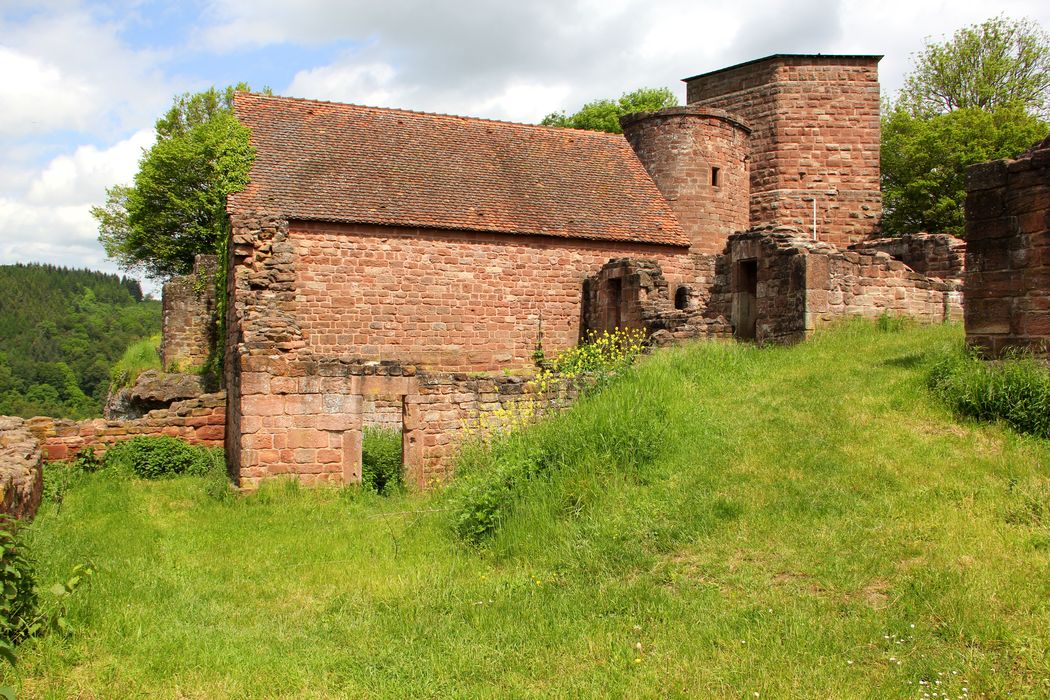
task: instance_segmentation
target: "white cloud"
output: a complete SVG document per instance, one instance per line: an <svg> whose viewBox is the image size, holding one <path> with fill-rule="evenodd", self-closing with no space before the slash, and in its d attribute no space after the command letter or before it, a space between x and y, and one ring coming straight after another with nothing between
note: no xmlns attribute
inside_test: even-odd
<svg viewBox="0 0 1050 700"><path fill-rule="evenodd" d="M159 64L166 54L152 50L132 50L121 41L119 24L95 20L87 9L68 8L59 13L39 12L16 22L0 14L0 36L4 37L0 51L0 74L5 75L0 90L0 138L55 130L76 131L113 137L128 129L150 122L176 92L175 84L160 71Z"/></svg>
<svg viewBox="0 0 1050 700"><path fill-rule="evenodd" d="M473 103L468 108L468 114L500 119L533 123L537 122L552 111L546 106L563 103L573 89L565 83L551 85L532 83L513 83L506 86L502 92Z"/></svg>
<svg viewBox="0 0 1050 700"><path fill-rule="evenodd" d="M396 71L388 64L380 62L355 64L349 59L337 63L297 72L288 88L289 94L301 97L367 105L393 105L404 96L405 90L394 85Z"/></svg>
<svg viewBox="0 0 1050 700"><path fill-rule="evenodd" d="M101 203L104 197L105 188L117 184L129 184L137 171L143 149L151 147L155 137L153 130L143 129L107 149L101 150L92 145L80 146L70 155L62 155L53 159L32 182L24 201L34 204L48 206L59 204L80 204Z"/></svg>
<svg viewBox="0 0 1050 700"><path fill-rule="evenodd" d="M0 263L39 262L116 271L97 240L97 227L89 208L104 201L105 187L132 179L142 148L150 145L153 137L149 126L183 84L161 72L164 51L131 48L121 36L123 10L116 13L75 0L43 1L12 7L9 2L0 7L0 132L0 149L5 155L0 167Z"/></svg>
<svg viewBox="0 0 1050 700"><path fill-rule="evenodd" d="M91 89L72 80L57 67L37 58L4 46L0 46L0 73L6 77L0 83L0 133L19 135L44 132L58 128L83 128L87 123L86 115L93 111L94 94Z"/></svg>
<svg viewBox="0 0 1050 700"><path fill-rule="evenodd" d="M39 206L8 198L0 198L0 230L6 233L0 241L0 262L26 261L49 262L57 264L79 267L98 267L106 257L97 242L97 228L88 207L77 205Z"/></svg>
<svg viewBox="0 0 1050 700"><path fill-rule="evenodd" d="M0 196L0 263L25 262L45 262L59 265L116 271L116 266L108 260L98 241L97 223L90 213L91 206L104 202L106 186L131 181L143 148L148 148L154 140L153 130L144 129L106 149L100 149L89 145L76 148L74 152L54 158L30 181L24 193L14 190Z"/></svg>

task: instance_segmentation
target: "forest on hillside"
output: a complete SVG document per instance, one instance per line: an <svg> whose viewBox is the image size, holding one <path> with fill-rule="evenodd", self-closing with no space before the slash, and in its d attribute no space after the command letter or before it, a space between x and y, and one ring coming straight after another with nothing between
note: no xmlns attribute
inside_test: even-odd
<svg viewBox="0 0 1050 700"><path fill-rule="evenodd" d="M39 264L0 265L0 400L0 415L82 418L100 415L108 390L111 368L131 342L160 332L161 303L144 297L139 282L133 278L87 270L78 270Z"/></svg>

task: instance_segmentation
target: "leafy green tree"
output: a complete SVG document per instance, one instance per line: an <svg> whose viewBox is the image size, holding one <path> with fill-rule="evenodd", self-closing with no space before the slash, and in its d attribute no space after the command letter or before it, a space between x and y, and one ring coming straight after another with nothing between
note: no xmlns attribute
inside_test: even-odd
<svg viewBox="0 0 1050 700"><path fill-rule="evenodd" d="M928 231L964 235L965 171L970 165L994 159L1015 157L1050 132L1050 125L1041 119L1050 104L1050 39L1038 25L1028 20L1013 20L1001 16L957 31L950 41L925 45L895 102L886 105L882 119L881 176L884 209L883 230L889 234Z"/></svg>
<svg viewBox="0 0 1050 700"><path fill-rule="evenodd" d="M124 269L142 271L152 278L159 279L190 272L195 254L218 252L224 233L226 195L245 187L254 153L250 145L248 129L239 123L232 113L234 91L249 89L244 83L219 91L214 89L178 97L169 111L156 122L157 141L142 157L132 186L117 185L108 189L105 205L91 209L99 224L100 240L109 255Z"/></svg>
<svg viewBox="0 0 1050 700"><path fill-rule="evenodd" d="M932 116L917 115L906 109L897 107L884 116L882 122L881 175L884 204L883 228L890 233L899 233L923 231L950 233L961 237L964 230L965 173L970 165L1000 158L1014 157L1050 133L1050 125L1027 113L1019 104L987 110L975 108L963 108Z"/></svg>
<svg viewBox="0 0 1050 700"><path fill-rule="evenodd" d="M622 133L619 118L624 115L636 112L647 112L678 105L675 95L668 88L642 88L622 95L618 100L600 99L587 103L577 112L569 116L562 112L556 112L548 115L541 121L541 125L618 133Z"/></svg>
<svg viewBox="0 0 1050 700"><path fill-rule="evenodd" d="M927 43L917 57L915 69L907 79L897 102L914 113L933 114L971 108L990 110L1019 104L1028 111L1046 116L1050 101L1050 36L1036 23L1030 20L1013 20L1001 15L981 23L961 29L954 34L951 40L943 43Z"/></svg>

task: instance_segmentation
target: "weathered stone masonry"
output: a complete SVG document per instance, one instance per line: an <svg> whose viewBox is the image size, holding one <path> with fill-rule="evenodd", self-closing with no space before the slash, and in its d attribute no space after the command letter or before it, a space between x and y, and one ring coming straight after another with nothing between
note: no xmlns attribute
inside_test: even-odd
<svg viewBox="0 0 1050 700"><path fill-rule="evenodd" d="M738 118L721 110L691 106L662 109L656 112L626 115L621 121L625 137L674 211L691 243L690 251L694 253L720 253L729 234L749 228L749 162L751 128Z"/></svg>
<svg viewBox="0 0 1050 700"><path fill-rule="evenodd" d="M787 227L811 233L815 198L818 239L843 248L877 232L881 213L881 196L879 187L880 97L877 68L881 56L775 55L686 79L688 104L727 110L752 126L750 179L751 227Z"/></svg>
<svg viewBox="0 0 1050 700"><path fill-rule="evenodd" d="M847 315L875 318L881 315L907 316L931 323L962 319L962 293L959 279L922 275L877 247L841 250L827 243L815 242L796 230L771 228L733 234L705 276L710 291L702 303L692 304L690 287L678 288L689 293L674 296L655 261L622 259L611 261L587 282L586 326L602 331L618 325L645 329L656 345L697 337L719 338L730 337L762 343L788 343L802 341L819 328ZM918 235L907 248L941 247L935 243L923 243L924 237Z"/></svg>
<svg viewBox="0 0 1050 700"><path fill-rule="evenodd" d="M140 418L125 420L92 419L80 421L39 417L28 419L25 425L40 442L47 458L51 460L65 460L75 457L82 449L90 448L101 455L110 445L139 436L165 436L178 438L192 444L219 448L223 445L225 430L226 397L223 391L171 403L168 407L150 411Z"/></svg>
<svg viewBox="0 0 1050 700"><path fill-rule="evenodd" d="M161 358L162 366L167 371L180 371L205 366L214 343L215 278L218 267L218 256L197 254L191 274L173 278L163 286L162 299L163 304Z"/></svg>
<svg viewBox="0 0 1050 700"><path fill-rule="evenodd" d="M0 416L0 514L18 518L30 519L34 516L41 501L43 485L42 452L39 445L26 426L25 421L19 418Z"/></svg>
<svg viewBox="0 0 1050 700"><path fill-rule="evenodd" d="M875 232L880 211L877 56L776 56L689 79L689 106L623 118L625 137L284 98L239 95L237 115L250 128L257 155L248 188L228 201L232 227L227 290L227 456L234 478L246 485L287 473L307 482L346 482L360 478L360 431L368 422L402 426L410 481L421 486L444 476L462 424L518 395L502 378L461 374L527 368L540 340L548 354L572 346L589 330L642 327L655 345L699 337L791 343L840 315L910 315L937 322L959 315L959 249L945 241L917 237L906 244L869 240L855 251L842 248ZM812 241L812 198L818 198L818 239Z"/></svg>
<svg viewBox="0 0 1050 700"><path fill-rule="evenodd" d="M530 364L542 315L544 347L553 352L576 344L581 334L583 273L618 255L653 255L670 270L679 270L687 259L656 245L559 240L467 232L417 231L385 227L285 222L271 217L233 214L228 310L227 389L229 393L227 451L240 484L252 487L263 479L290 473L306 483L337 483L360 480L360 438L369 399L397 397L402 403L403 453L409 482L422 487L445 477L459 431L481 414L521 399L520 378L461 374Z"/></svg>
<svg viewBox="0 0 1050 700"><path fill-rule="evenodd" d="M1003 160L972 166L967 173L966 226L967 247L965 324L968 343L991 356L998 356L1009 348L1027 350L1045 356L1050 355L1050 141L1049 137L1015 160Z"/></svg>
<svg viewBox="0 0 1050 700"><path fill-rule="evenodd" d="M295 262L294 318L306 348L317 356L351 355L364 360L395 360L430 370L479 372L529 366L541 332L546 350L559 351L575 345L581 337L581 289L585 276L613 257L630 256L656 260L673 284L681 284L686 276L683 248L615 242L575 241L533 236L294 222L288 236Z"/></svg>
<svg viewBox="0 0 1050 700"><path fill-rule="evenodd" d="M376 396L399 396L402 402L403 454L406 482L417 488L426 488L445 479L463 431L483 422L483 416L501 409L512 412L518 402L537 400L541 406L557 397L532 397L524 378L498 375L474 376L463 373L428 373L395 363L371 363L335 358L319 360L288 360L278 357L242 357L238 471L239 485L250 488L274 476L290 475L307 484L360 482L364 400ZM573 386L558 388L572 396Z"/></svg>

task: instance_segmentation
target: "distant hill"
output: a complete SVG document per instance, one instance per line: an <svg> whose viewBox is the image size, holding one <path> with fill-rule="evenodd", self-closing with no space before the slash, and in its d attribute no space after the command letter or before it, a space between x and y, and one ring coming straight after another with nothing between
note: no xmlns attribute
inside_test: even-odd
<svg viewBox="0 0 1050 700"><path fill-rule="evenodd" d="M59 417L82 418L100 415L108 387L110 369L131 342L160 332L161 306L159 301L144 299L139 282L131 278L88 270L76 270L41 264L0 265L0 415L49 415Z"/></svg>

